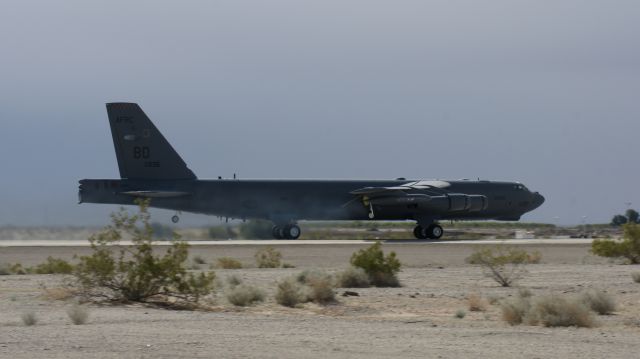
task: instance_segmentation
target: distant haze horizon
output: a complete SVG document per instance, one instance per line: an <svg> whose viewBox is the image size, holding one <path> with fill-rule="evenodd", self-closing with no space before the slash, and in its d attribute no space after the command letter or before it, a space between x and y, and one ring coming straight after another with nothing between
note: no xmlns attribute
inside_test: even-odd
<svg viewBox="0 0 640 359"><path fill-rule="evenodd" d="M235 172L240 178L476 179L518 181L547 197L543 206L523 217L522 221L560 224L605 223L628 208L640 208L635 146L640 128L640 47L636 46L640 25L640 6L634 1L603 2L587 0L541 1L335 1L226 1L159 4L153 1L60 2L8 0L0 14L0 122L0 226L91 226L105 224L116 206L77 204L78 180L85 178L119 178L118 170L104 103L121 101L138 103L199 178L232 177ZM219 223L215 217L184 213L180 225L202 225ZM172 211L154 211L154 221L169 224Z"/></svg>

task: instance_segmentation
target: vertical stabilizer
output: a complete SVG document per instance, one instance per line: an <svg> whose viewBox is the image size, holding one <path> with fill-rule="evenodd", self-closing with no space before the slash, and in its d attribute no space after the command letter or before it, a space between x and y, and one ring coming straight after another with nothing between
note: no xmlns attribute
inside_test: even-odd
<svg viewBox="0 0 640 359"><path fill-rule="evenodd" d="M196 179L195 175L169 143L136 103L109 103L106 105L121 178L134 179Z"/></svg>

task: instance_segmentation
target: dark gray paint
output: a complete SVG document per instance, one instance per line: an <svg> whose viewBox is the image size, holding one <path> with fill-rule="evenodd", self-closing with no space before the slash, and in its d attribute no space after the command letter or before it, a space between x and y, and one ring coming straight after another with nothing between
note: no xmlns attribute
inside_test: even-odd
<svg viewBox="0 0 640 359"><path fill-rule="evenodd" d="M299 220L416 220L421 226L428 226L438 220L488 219L507 220L518 220L520 216L540 206L545 201L542 196L517 182L464 181L428 181L401 179L391 180L243 180L231 179L201 180L197 178L136 103L113 103L106 104L122 179L85 179L80 181L80 203L105 203L131 205L139 197L150 197L152 207L233 218L262 218L270 220L279 225L292 224Z"/></svg>

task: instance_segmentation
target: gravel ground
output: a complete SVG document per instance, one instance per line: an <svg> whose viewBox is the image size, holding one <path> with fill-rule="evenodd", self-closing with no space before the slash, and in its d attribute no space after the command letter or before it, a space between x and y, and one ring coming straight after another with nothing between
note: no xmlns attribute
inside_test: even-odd
<svg viewBox="0 0 640 359"><path fill-rule="evenodd" d="M70 301L51 299L46 293L61 286L62 275L0 276L0 358L176 358L247 358L296 358L305 357L330 358L357 357L378 358L401 357L465 358L470 357L506 358L633 358L640 352L640 284L633 283L630 273L640 271L638 267L612 264L589 255L588 246L570 245L526 246L528 250L539 250L543 255L543 263L528 266L528 272L517 285L530 289L536 295L551 293L574 295L588 288L604 289L615 298L619 306L614 315L598 316L596 328L547 328L539 326L510 326L501 321L499 305L488 305L485 312L468 311L467 295L475 293L485 298L506 298L517 294L518 288L502 288L483 276L479 268L465 264L463 259L474 249L472 245L385 245L385 250L394 249L407 266L399 275L403 287L354 289L359 297L340 297L337 304L326 306L311 304L295 309L281 307L272 300L276 281L298 273L303 269L318 268L331 272L341 271L352 252L362 246L329 245L299 246L284 244L278 248L284 253L284 260L297 266L293 269L266 269L216 270L222 283L228 275L238 275L247 283L260 287L268 293L266 302L247 308L235 308L224 300L224 287L219 289L209 311L175 311L139 305L109 306L90 305L90 319L86 325L71 325L66 313ZM0 252L0 262L18 262L34 264L50 255L70 258L73 254L87 249L74 248L3 248ZM234 256L249 265L258 246L199 248L197 254L210 262L221 256ZM35 326L25 326L19 317L26 312L34 312L39 320ZM467 312L462 320L453 315L461 309Z"/></svg>

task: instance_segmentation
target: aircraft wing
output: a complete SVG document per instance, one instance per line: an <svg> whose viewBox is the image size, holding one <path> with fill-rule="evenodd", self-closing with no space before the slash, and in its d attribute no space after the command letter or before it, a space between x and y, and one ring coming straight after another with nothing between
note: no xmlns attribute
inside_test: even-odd
<svg viewBox="0 0 640 359"><path fill-rule="evenodd" d="M412 190L442 189L450 186L449 182L441 181L414 181L416 182L411 182L397 186L381 187L365 187L350 192L350 194L361 196L366 196L370 197L379 196L402 196L407 194L403 191Z"/></svg>
<svg viewBox="0 0 640 359"><path fill-rule="evenodd" d="M186 196L192 194L188 192L172 191L128 191L126 192L120 192L120 194L123 194L136 197L155 198L166 198Z"/></svg>

